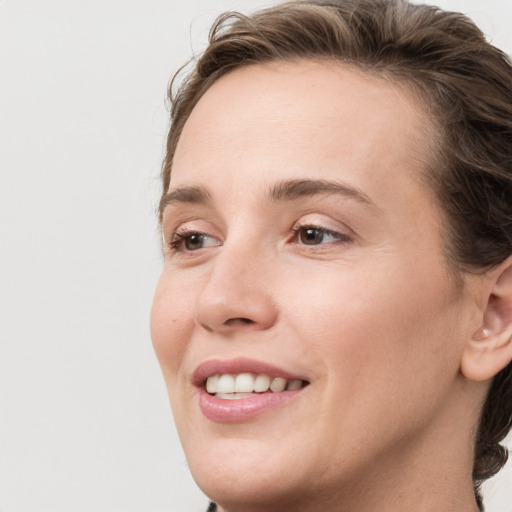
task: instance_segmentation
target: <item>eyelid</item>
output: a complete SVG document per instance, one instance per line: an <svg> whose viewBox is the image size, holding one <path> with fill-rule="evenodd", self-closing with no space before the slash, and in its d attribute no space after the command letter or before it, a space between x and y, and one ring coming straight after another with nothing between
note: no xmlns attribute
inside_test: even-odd
<svg viewBox="0 0 512 512"><path fill-rule="evenodd" d="M165 245L171 241L175 233L185 234L188 233L196 233L208 235L218 239L219 235L219 230L215 228L211 221L206 221L204 217L195 215L189 215L185 216L177 216L162 224L162 232Z"/></svg>
<svg viewBox="0 0 512 512"><path fill-rule="evenodd" d="M317 214L307 214L302 216L296 221L294 223L291 229L294 230L306 228L313 228L327 232L341 235L339 236L355 237L355 234L351 228L343 222L334 218L329 215Z"/></svg>
<svg viewBox="0 0 512 512"><path fill-rule="evenodd" d="M222 219L215 210L205 205L197 204L180 203L168 205L164 210L162 217L161 228L167 241L173 232L181 231L186 227L190 227L190 229L201 233L209 234L217 238L223 230L224 224Z"/></svg>

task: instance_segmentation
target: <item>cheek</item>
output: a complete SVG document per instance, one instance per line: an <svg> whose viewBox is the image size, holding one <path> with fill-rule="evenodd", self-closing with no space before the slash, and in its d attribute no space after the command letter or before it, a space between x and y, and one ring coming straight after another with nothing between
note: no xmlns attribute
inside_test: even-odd
<svg viewBox="0 0 512 512"><path fill-rule="evenodd" d="M400 265L359 272L348 269L329 272L329 279L317 276L306 283L302 280L303 290L287 288L285 296L296 298L288 310L292 318L289 324L297 326L296 330L312 360L328 368L331 383L357 394L364 392L370 398L372 391L376 396L389 395L396 396L415 389L422 394L421 387L447 386L458 372L459 358L457 303L442 271L422 273L416 268L408 268L402 261Z"/></svg>
<svg viewBox="0 0 512 512"><path fill-rule="evenodd" d="M156 288L152 306L150 322L152 343L167 384L176 376L189 344L193 324L190 313L191 309L190 299L185 292L175 285L171 285L171 280L165 277L165 269Z"/></svg>
<svg viewBox="0 0 512 512"><path fill-rule="evenodd" d="M436 414L442 404L446 405L458 373L459 359L457 344L457 307L449 299L449 289L443 282L415 277L416 284L402 272L387 270L379 273L329 273L329 279L315 278L306 283L304 289L284 289L283 296L294 297L294 303L288 311L288 324L293 325L295 342L300 344L312 368L318 369L318 395L315 430L321 432L323 441L316 447L319 457L336 458L340 468L349 463L345 457L356 445L369 447L355 457L376 457L380 450L407 436L420 432Z"/></svg>

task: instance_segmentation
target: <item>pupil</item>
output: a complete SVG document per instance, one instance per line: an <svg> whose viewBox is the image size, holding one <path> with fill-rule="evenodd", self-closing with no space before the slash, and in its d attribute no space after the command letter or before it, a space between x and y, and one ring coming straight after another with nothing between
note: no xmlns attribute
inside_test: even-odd
<svg viewBox="0 0 512 512"><path fill-rule="evenodd" d="M314 228L309 228L305 230L304 230L301 236L301 241L306 244L309 245L313 245L321 242L323 238L323 234L318 230Z"/></svg>
<svg viewBox="0 0 512 512"><path fill-rule="evenodd" d="M199 248L202 242L203 236L204 235L196 234L191 234L185 241L185 247L189 250L191 250Z"/></svg>

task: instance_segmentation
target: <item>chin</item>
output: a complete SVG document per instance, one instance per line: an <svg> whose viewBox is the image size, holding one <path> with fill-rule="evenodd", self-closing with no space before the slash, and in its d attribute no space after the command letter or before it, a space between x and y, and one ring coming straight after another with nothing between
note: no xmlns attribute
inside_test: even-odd
<svg viewBox="0 0 512 512"><path fill-rule="evenodd" d="M310 478L304 464L300 464L291 454L298 452L282 451L275 447L273 443L248 439L223 439L216 442L209 442L203 451L196 445L192 451L185 451L191 472L197 484L206 495L218 503L236 509L240 505L249 503L258 504L265 510L264 503L284 503L304 489L304 485Z"/></svg>
<svg viewBox="0 0 512 512"><path fill-rule="evenodd" d="M205 495L228 510L242 510L243 505L252 505L266 511L284 508L297 499L300 487L296 486L289 478L285 471L281 471L277 475L267 474L263 471L253 468L251 477L242 478L234 475L230 478L223 478L202 473L194 477L199 487Z"/></svg>

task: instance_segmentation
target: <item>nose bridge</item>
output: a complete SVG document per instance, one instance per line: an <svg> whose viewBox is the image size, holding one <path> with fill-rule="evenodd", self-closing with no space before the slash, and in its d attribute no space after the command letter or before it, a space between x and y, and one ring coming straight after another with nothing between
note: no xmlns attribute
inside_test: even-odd
<svg viewBox="0 0 512 512"><path fill-rule="evenodd" d="M245 236L237 241L227 241L209 263L211 265L202 289L199 291L196 303L195 319L197 324L210 331L228 332L238 328L249 329L266 329L272 326L277 318L277 310L272 296L271 285L272 263L257 244L249 242Z"/></svg>

